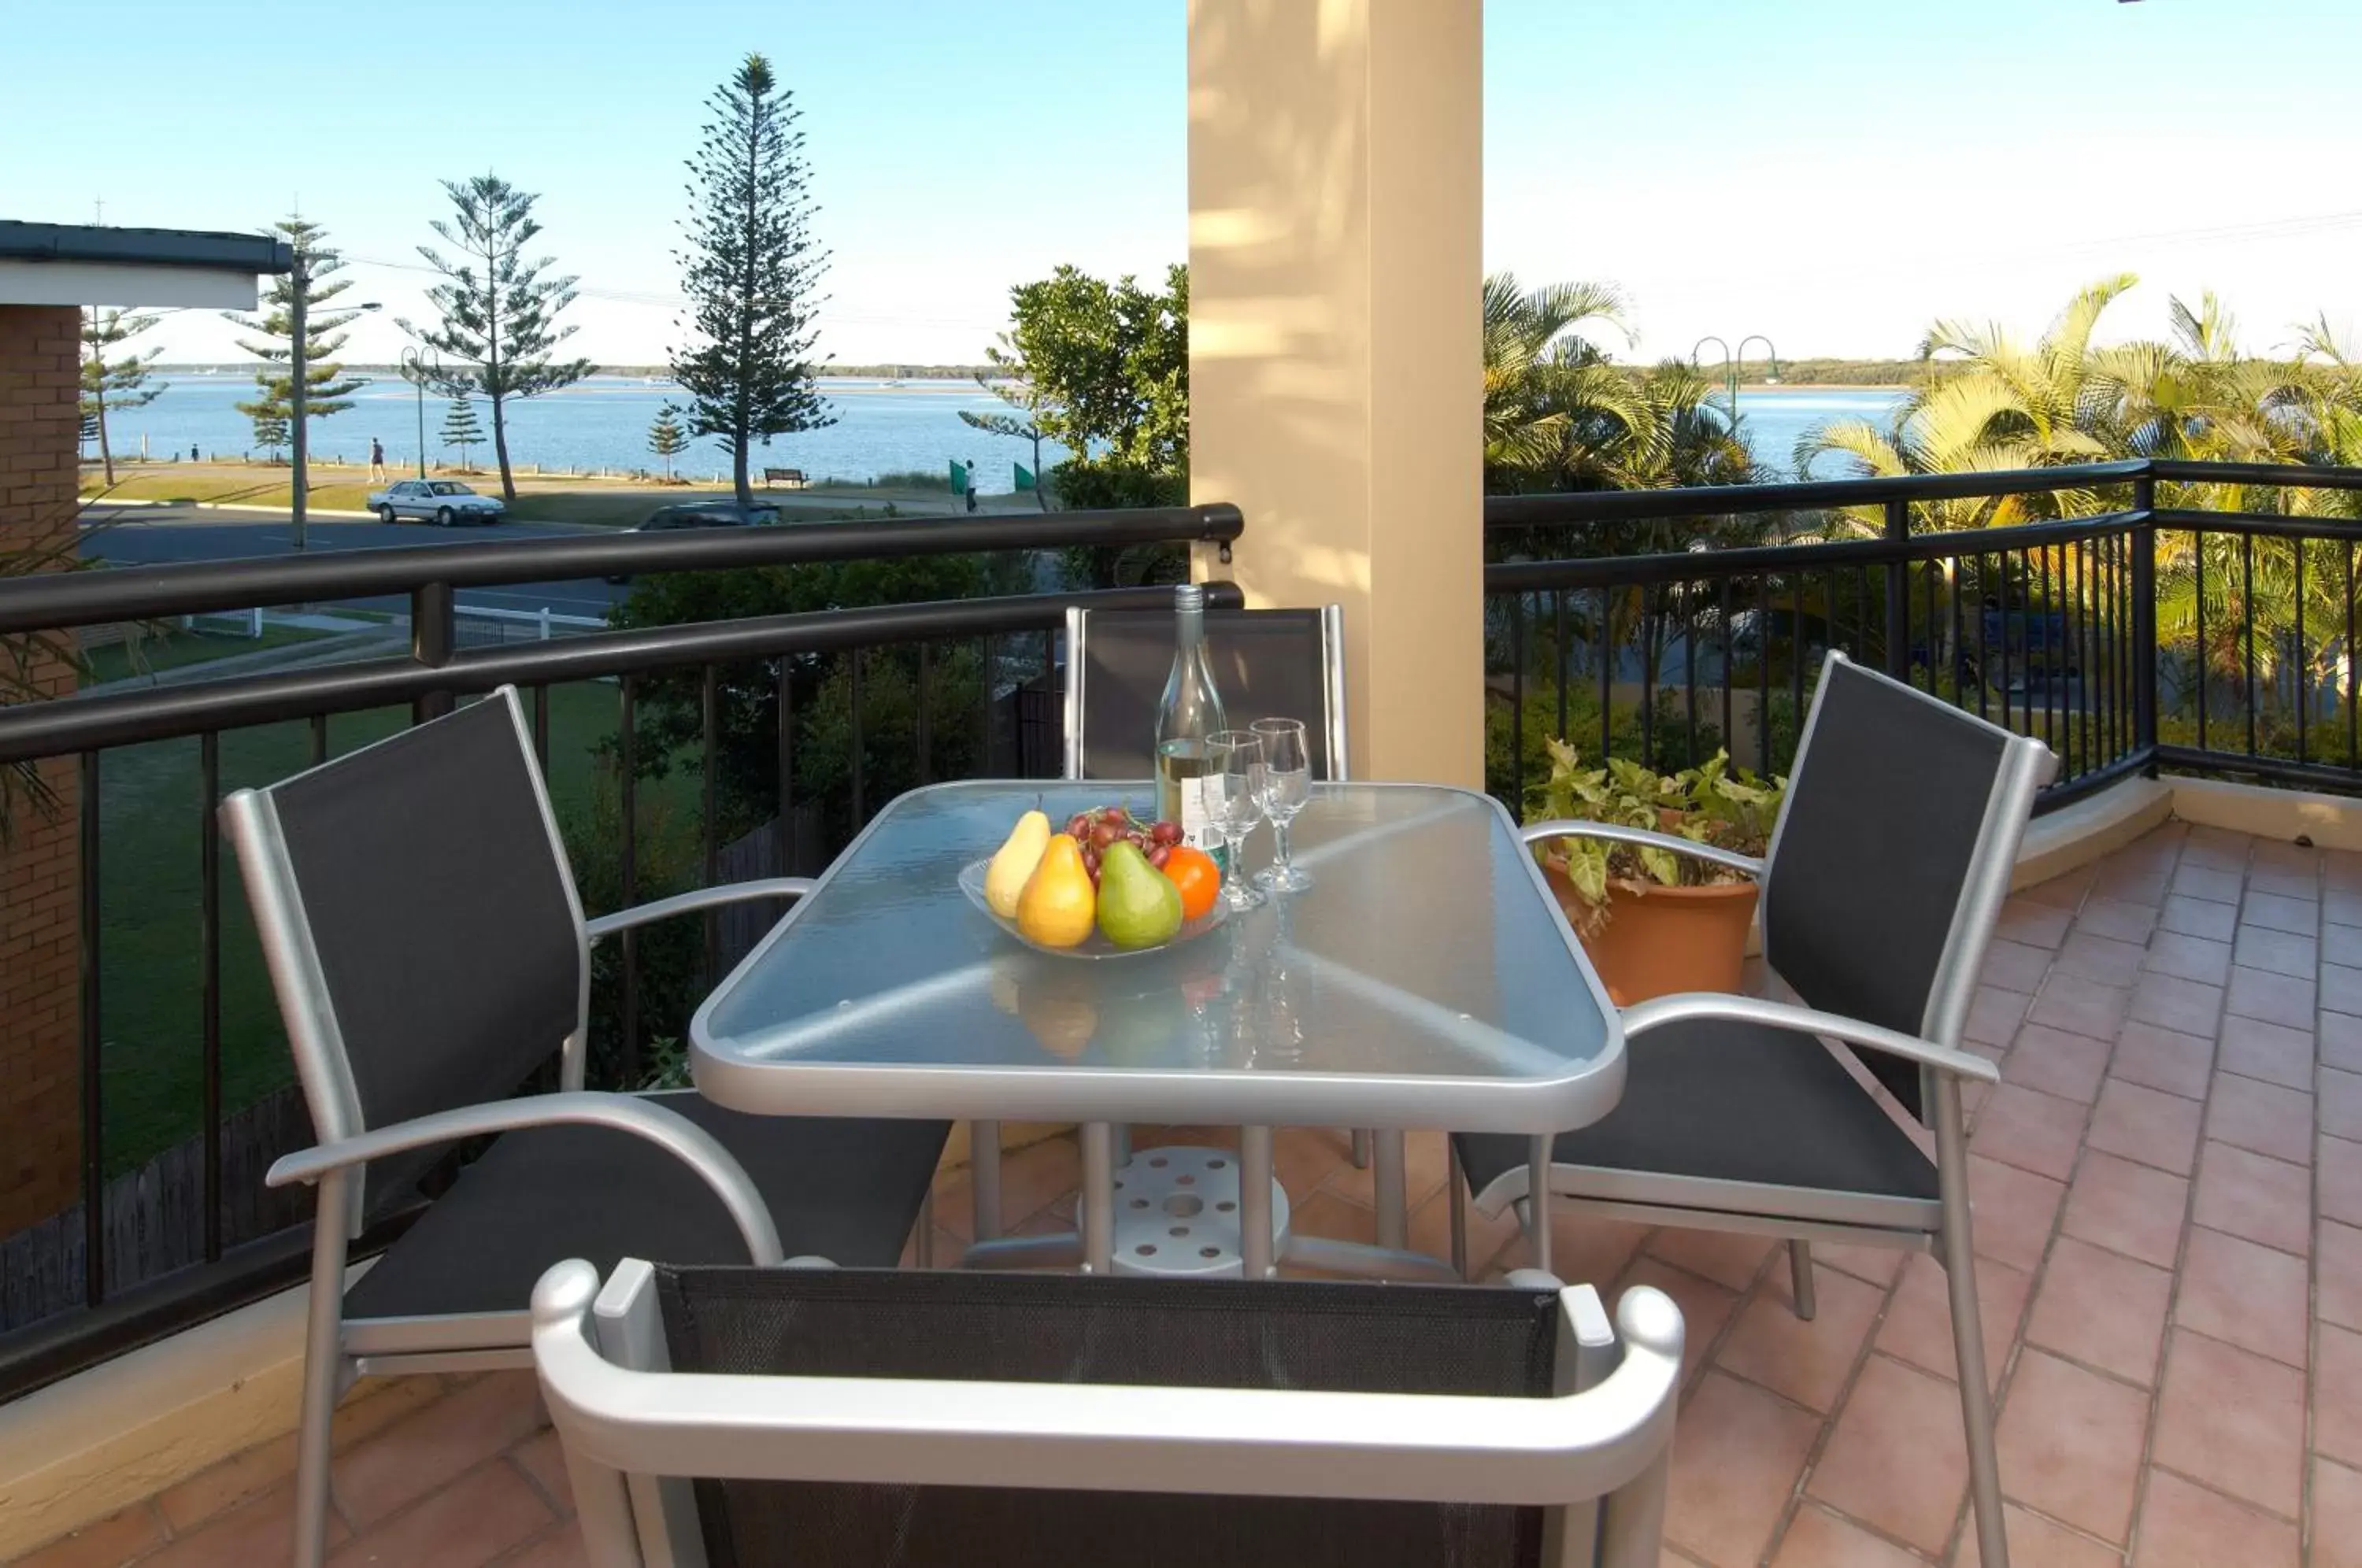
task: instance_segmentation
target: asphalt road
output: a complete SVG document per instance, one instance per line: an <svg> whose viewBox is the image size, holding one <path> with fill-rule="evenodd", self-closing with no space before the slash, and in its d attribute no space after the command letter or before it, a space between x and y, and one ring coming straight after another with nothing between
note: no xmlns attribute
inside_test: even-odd
<svg viewBox="0 0 2362 1568"><path fill-rule="evenodd" d="M291 520L285 512L204 510L188 506L94 507L83 508L82 555L124 564L145 565L292 555ZM496 538L556 537L610 531L582 525L548 522L508 521L488 527L443 529L428 525L383 525L375 522L313 518L307 524L308 552L420 547ZM630 591L594 579L459 590L458 603L527 612L546 609L559 614L602 616ZM406 612L404 600L380 598L337 602L344 607Z"/></svg>

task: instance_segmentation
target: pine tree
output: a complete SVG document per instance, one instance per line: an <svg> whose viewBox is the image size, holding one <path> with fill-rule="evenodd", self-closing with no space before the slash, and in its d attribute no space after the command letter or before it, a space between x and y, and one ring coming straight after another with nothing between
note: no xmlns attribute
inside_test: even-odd
<svg viewBox="0 0 2362 1568"><path fill-rule="evenodd" d="M674 379L691 394L691 432L716 436L730 454L741 504L752 504L748 448L775 436L819 428L833 423L814 386L815 291L828 259L809 236L808 168L791 94L779 87L765 57L753 53L708 102L716 118L703 127L698 154L688 162L693 211L683 226L689 248L679 254L691 315L681 325L690 344L669 354Z"/></svg>
<svg viewBox="0 0 2362 1568"><path fill-rule="evenodd" d="M458 447L461 452L460 471L473 471L469 453L472 446L484 443L485 436L474 413L472 404L466 397L458 397L451 400L441 431L442 441L447 447Z"/></svg>
<svg viewBox="0 0 2362 1568"><path fill-rule="evenodd" d="M273 279L264 291L261 315L225 312L225 318L260 337L259 341L238 339L238 346L265 362L255 377L259 392L255 401L234 405L255 422L258 443L273 447L286 444L292 413L293 308L300 290L304 305L306 419L326 418L351 408L350 394L368 383L366 378L346 377L333 358L348 340L343 330L361 313L333 308L332 302L351 288L351 280L327 281L345 267L338 251L324 244L327 231L321 226L292 215L272 227L288 240L297 260L293 271ZM264 437L265 421L280 433L276 442Z"/></svg>
<svg viewBox="0 0 2362 1568"><path fill-rule="evenodd" d="M664 459L667 482L673 480L673 458L689 446L689 436L679 421L676 410L668 404L662 408L650 427L647 445L650 451Z"/></svg>
<svg viewBox="0 0 2362 1568"><path fill-rule="evenodd" d="M272 460L277 460L278 452L288 445L290 439L291 417L285 405L267 402L237 405L240 411L249 414L256 444L271 454Z"/></svg>
<svg viewBox="0 0 2362 1568"><path fill-rule="evenodd" d="M455 209L452 222L435 221L430 226L458 253L449 259L431 247L420 246L420 253L447 281L425 291L441 321L431 330L399 322L406 333L460 365L445 372L442 389L458 397L478 392L491 403L494 445L504 498L516 497L506 438L505 403L572 385L596 369L588 359L557 360L549 357L577 328L557 326L555 317L575 300L575 276L545 277L552 258L524 259L522 250L542 232L531 211L537 199L489 173L462 182L442 182Z"/></svg>
<svg viewBox="0 0 2362 1568"><path fill-rule="evenodd" d="M166 383L149 381L150 368L162 349L152 349L143 356L133 352L111 362L105 358L109 350L152 328L160 317L152 314L136 315L89 308L83 320L80 407L86 431L97 440L107 485L116 481L106 421L108 411L145 406L166 391Z"/></svg>

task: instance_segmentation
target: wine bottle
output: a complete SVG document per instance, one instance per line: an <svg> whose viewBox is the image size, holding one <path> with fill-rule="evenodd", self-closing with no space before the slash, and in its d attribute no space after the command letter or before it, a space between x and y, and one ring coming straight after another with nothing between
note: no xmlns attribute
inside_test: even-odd
<svg viewBox="0 0 2362 1568"><path fill-rule="evenodd" d="M1211 812L1203 799L1201 782L1208 765L1209 737L1227 727L1223 708L1206 657L1202 590L1195 584L1180 584L1175 591L1176 646L1174 662L1159 705L1154 726L1158 817L1180 824L1187 843L1220 859L1223 856L1220 840L1212 830Z"/></svg>

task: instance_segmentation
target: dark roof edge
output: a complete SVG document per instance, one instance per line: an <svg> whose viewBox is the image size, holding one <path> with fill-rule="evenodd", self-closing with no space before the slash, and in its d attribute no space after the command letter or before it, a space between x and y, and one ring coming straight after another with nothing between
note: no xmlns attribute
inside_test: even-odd
<svg viewBox="0 0 2362 1568"><path fill-rule="evenodd" d="M285 274L293 269L292 250L286 241L254 234L61 225L0 220L0 259L138 265L240 271L254 274Z"/></svg>

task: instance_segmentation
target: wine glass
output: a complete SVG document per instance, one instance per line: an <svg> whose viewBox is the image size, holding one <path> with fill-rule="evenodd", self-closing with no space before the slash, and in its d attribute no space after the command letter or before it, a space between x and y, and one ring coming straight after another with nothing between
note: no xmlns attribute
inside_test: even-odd
<svg viewBox="0 0 2362 1568"><path fill-rule="evenodd" d="M1293 818L1309 800L1310 772L1304 723L1294 719L1268 718L1255 721L1251 730L1262 742L1259 779L1255 792L1264 813L1272 824L1275 842L1275 863L1254 875L1255 885L1272 892L1298 892L1311 887L1311 878L1290 863L1289 827Z"/></svg>
<svg viewBox="0 0 2362 1568"><path fill-rule="evenodd" d="M1241 873L1243 843L1263 813L1258 793L1264 748L1262 738L1252 731L1224 730L1209 736L1201 794L1211 825L1223 843L1223 878L1221 898L1233 913L1258 907L1264 901Z"/></svg>

